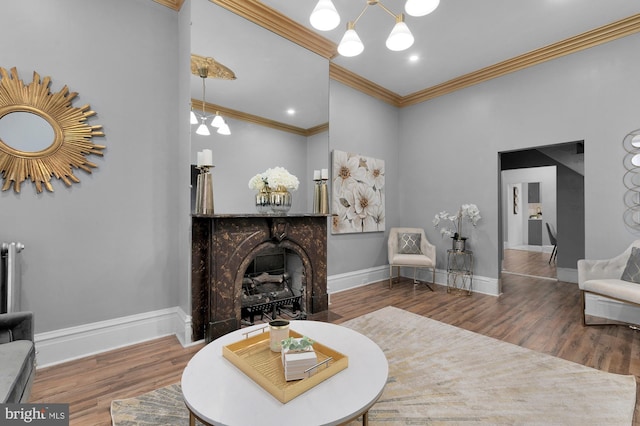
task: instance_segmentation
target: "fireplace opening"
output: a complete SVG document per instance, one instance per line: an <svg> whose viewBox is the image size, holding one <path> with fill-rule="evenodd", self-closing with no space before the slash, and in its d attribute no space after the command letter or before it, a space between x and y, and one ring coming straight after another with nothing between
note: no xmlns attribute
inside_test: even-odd
<svg viewBox="0 0 640 426"><path fill-rule="evenodd" d="M276 318L289 319L307 319L305 302L306 284L304 267L301 258L292 250L278 246L265 248L256 253L243 274L241 300L241 326L248 326L258 323L271 321Z"/></svg>

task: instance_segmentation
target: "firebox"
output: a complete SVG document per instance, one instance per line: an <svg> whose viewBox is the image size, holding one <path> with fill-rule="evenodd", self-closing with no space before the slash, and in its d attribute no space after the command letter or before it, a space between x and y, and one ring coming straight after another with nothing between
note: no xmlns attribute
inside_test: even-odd
<svg viewBox="0 0 640 426"><path fill-rule="evenodd" d="M192 311L193 341L205 338L209 341L241 327L243 316L243 301L247 295L246 272L256 267L256 260L269 253L282 253L299 257L301 295L298 302L305 313L314 314L328 310L326 250L327 216L314 214L284 215L193 215L192 220ZM266 282L273 279L263 275L262 279Z"/></svg>

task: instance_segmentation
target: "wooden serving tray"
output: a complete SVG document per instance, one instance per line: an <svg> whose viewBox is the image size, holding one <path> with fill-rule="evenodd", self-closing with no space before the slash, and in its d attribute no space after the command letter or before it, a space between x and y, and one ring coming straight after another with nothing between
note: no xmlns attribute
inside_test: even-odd
<svg viewBox="0 0 640 426"><path fill-rule="evenodd" d="M317 342L313 344L319 363L331 357L330 361L314 370L311 376L300 380L286 382L280 352L274 352L270 350L270 334L267 330L261 333L223 347L223 356L231 362L258 384L281 402L286 403L325 380L348 367L348 360L347 356ZM298 338L304 336L290 329L289 336Z"/></svg>

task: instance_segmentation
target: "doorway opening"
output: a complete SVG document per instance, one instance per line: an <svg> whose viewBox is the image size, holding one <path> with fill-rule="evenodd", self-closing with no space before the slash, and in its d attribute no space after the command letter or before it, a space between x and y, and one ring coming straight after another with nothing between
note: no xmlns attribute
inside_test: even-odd
<svg viewBox="0 0 640 426"><path fill-rule="evenodd" d="M576 260L584 256L584 142L580 141L499 153L500 211L499 217L500 249L500 272L560 281L577 282Z"/></svg>

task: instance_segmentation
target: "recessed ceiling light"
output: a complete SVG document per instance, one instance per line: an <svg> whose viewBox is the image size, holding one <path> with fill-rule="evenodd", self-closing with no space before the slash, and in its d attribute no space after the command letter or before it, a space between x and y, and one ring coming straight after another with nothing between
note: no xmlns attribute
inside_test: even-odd
<svg viewBox="0 0 640 426"><path fill-rule="evenodd" d="M287 114L292 115L294 115L296 111L292 108L288 108L290 109L287 109Z"/></svg>
<svg viewBox="0 0 640 426"><path fill-rule="evenodd" d="M410 56L409 57L409 61L411 62L415 62L419 61L420 58L419 55L415 54Z"/></svg>

